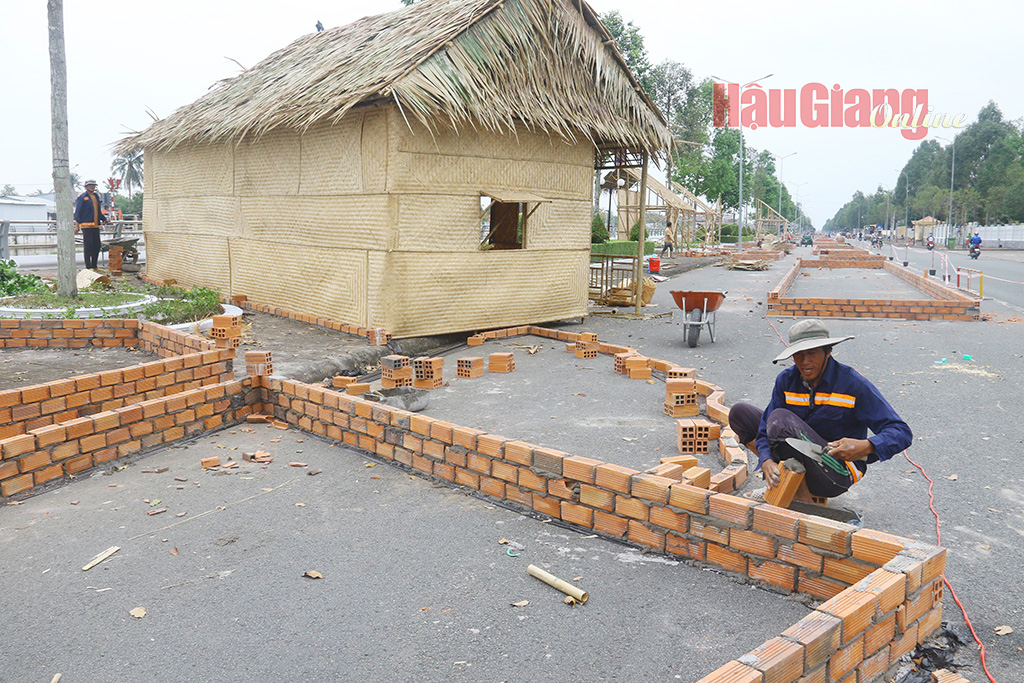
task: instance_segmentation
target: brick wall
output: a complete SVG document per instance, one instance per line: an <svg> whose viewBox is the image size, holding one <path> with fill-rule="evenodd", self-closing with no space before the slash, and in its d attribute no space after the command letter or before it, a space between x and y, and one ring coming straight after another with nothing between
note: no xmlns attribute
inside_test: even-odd
<svg viewBox="0 0 1024 683"><path fill-rule="evenodd" d="M211 351L217 349L215 342L204 337L172 329L166 326L151 322L143 321L138 326L139 347L143 350L150 352L162 357L166 357L204 351Z"/></svg>
<svg viewBox="0 0 1024 683"><path fill-rule="evenodd" d="M258 405L259 393L252 380L225 382L120 407L33 430L29 433L0 440L0 496L11 496L62 476L76 474L122 456L200 433L240 419L254 410L253 405Z"/></svg>
<svg viewBox="0 0 1024 683"><path fill-rule="evenodd" d="M233 350L225 349L174 357L119 369L87 374L42 384L0 391L0 439L27 433L69 420L229 380L233 377Z"/></svg>
<svg viewBox="0 0 1024 683"><path fill-rule="evenodd" d="M42 320L6 320L0 320L0 348L32 347L37 348L82 348L87 346L102 347L137 347L139 343L138 335L139 321L134 319Z"/></svg>
<svg viewBox="0 0 1024 683"><path fill-rule="evenodd" d="M856 670L853 680L871 681L940 626L945 549L767 505L594 459L543 447L374 403L327 389L285 380L262 378L266 399L276 416L294 426L406 466L424 475L467 487L526 511L534 511L585 529L672 556L706 564L783 591L804 593L825 601L807 617L763 645L704 679L706 683L746 680L791 683L801 680L838 680Z"/></svg>
<svg viewBox="0 0 1024 683"><path fill-rule="evenodd" d="M938 281L921 276L883 260L880 267L900 278L934 298L910 299L852 299L805 297L786 297L785 293L790 289L804 263L818 264L800 259L783 277L779 284L768 293L767 315L803 317L886 318L914 320L947 320L974 321L980 319L979 300L946 287Z"/></svg>

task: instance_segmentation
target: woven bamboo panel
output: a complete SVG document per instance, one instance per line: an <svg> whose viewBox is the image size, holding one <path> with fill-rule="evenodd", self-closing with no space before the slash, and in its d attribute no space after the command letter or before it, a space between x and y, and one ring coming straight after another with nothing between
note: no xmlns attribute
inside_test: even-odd
<svg viewBox="0 0 1024 683"><path fill-rule="evenodd" d="M362 188L361 141L363 118L362 112L350 112L337 124L326 123L315 126L304 133L301 142L302 155L300 193L306 195L334 195L360 193Z"/></svg>
<svg viewBox="0 0 1024 683"><path fill-rule="evenodd" d="M574 144L540 133L528 130L522 123L518 123L516 134L499 134L483 130L466 129L459 131L449 128L440 128L430 131L418 122L412 122L412 130L399 118L400 127L397 151L404 152L504 159L545 161L554 163L585 166L592 171L593 167L594 149L590 141L582 140Z"/></svg>
<svg viewBox="0 0 1024 683"><path fill-rule="evenodd" d="M584 316L587 311L587 271L589 262L588 253L510 251L492 252L430 254L393 252L373 262L374 268L382 268L386 276L371 275L370 282L380 283L369 319L385 321L381 326L400 337L448 333L485 328L517 325Z"/></svg>
<svg viewBox="0 0 1024 683"><path fill-rule="evenodd" d="M388 195L354 196L343 197L259 197L243 199L241 203L241 214L247 230L255 239L292 244L311 250L341 246L350 249L386 249L388 235L392 230Z"/></svg>
<svg viewBox="0 0 1024 683"><path fill-rule="evenodd" d="M235 147L235 159L234 186L236 196L246 197L270 195L294 195L298 193L300 172L300 137L297 133L289 131L272 131L257 139L244 141Z"/></svg>
<svg viewBox="0 0 1024 683"><path fill-rule="evenodd" d="M362 188L364 193L377 193L386 191L388 171L388 127L387 112L380 110L368 110L364 117L361 142Z"/></svg>
<svg viewBox="0 0 1024 683"><path fill-rule="evenodd" d="M221 195L231 195L233 191L233 173L234 159L232 147L226 143L216 145L192 145L179 147L169 152L147 151L146 162L153 172L152 195L147 192L146 196Z"/></svg>
<svg viewBox="0 0 1024 683"><path fill-rule="evenodd" d="M398 237L395 248L404 251L426 251L449 250L475 251L479 249L480 233L479 221L480 209L480 194L464 196L404 194L395 196L398 209L397 229ZM527 245L529 249L541 249L588 248L590 243L590 203L585 200L569 201L560 200L541 204L529 217L527 223Z"/></svg>
<svg viewBox="0 0 1024 683"><path fill-rule="evenodd" d="M225 237L236 236L241 229L239 208L240 200L229 197L158 197L151 199L147 198L144 216L144 224L148 237L149 232L171 232Z"/></svg>
<svg viewBox="0 0 1024 683"><path fill-rule="evenodd" d="M146 275L158 280L173 279L183 285L198 285L217 288L223 293L229 293L231 284L229 267L228 244L224 238L171 232L146 233Z"/></svg>
<svg viewBox="0 0 1024 683"><path fill-rule="evenodd" d="M336 321L363 324L366 317L366 303L367 261L366 252L322 246L316 248L270 240L231 239L232 292L246 294L250 300L268 303L302 313L326 317Z"/></svg>
<svg viewBox="0 0 1024 683"><path fill-rule="evenodd" d="M585 198L589 201L592 195L593 169L589 167L546 162L399 152L395 157L395 162L389 169L390 192L436 193L440 187L451 194L466 194L486 189L532 192L551 199L572 199Z"/></svg>

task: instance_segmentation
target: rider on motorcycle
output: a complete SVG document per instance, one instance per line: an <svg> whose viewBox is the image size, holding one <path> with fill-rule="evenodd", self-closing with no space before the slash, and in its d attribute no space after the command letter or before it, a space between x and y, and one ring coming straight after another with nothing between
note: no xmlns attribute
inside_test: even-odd
<svg viewBox="0 0 1024 683"><path fill-rule="evenodd" d="M980 254L980 247L982 240L977 230L968 242L969 256L975 260Z"/></svg>

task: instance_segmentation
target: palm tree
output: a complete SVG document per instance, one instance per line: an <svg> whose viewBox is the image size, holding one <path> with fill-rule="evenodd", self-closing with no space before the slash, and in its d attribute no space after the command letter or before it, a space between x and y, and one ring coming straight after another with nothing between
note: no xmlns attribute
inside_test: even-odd
<svg viewBox="0 0 1024 683"><path fill-rule="evenodd" d="M133 187L143 187L143 170L144 166L143 151L140 149L115 157L111 167L113 173L121 178L125 188L128 192L129 200L132 196L132 191Z"/></svg>

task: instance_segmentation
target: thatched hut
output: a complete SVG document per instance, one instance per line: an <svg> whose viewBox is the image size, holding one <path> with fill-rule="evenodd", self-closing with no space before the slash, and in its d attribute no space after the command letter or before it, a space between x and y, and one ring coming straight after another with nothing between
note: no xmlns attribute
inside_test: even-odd
<svg viewBox="0 0 1024 683"><path fill-rule="evenodd" d="M586 314L589 232L595 159L615 154L658 153L670 144L664 120L624 63L612 39L591 8L578 0L427 0L416 5L301 38L164 119L118 143L118 151L145 149L145 229L148 275L219 287L221 291L347 323L383 328L400 337L489 328L577 317Z"/></svg>

